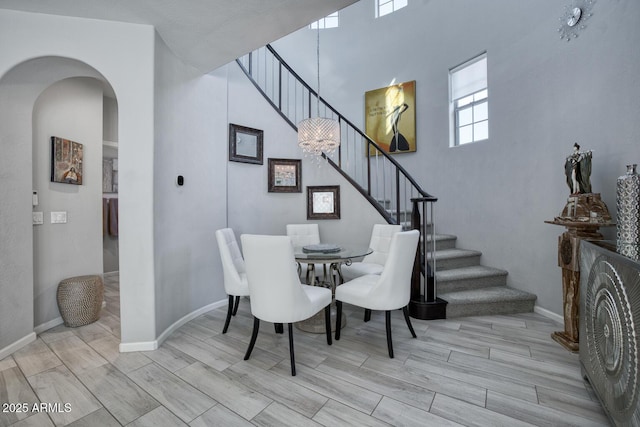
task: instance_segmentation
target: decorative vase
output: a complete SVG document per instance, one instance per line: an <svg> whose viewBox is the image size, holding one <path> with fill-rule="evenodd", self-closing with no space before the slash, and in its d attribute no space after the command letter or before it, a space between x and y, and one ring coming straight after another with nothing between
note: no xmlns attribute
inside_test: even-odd
<svg viewBox="0 0 640 427"><path fill-rule="evenodd" d="M617 200L616 198L618 220L617 221L617 252L636 261L640 260L640 177L636 171L636 164L628 165L626 174L618 178L617 183Z"/></svg>

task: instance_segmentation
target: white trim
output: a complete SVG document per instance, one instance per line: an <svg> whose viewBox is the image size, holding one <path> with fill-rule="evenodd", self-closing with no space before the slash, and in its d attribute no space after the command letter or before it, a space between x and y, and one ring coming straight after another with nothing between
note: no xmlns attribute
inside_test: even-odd
<svg viewBox="0 0 640 427"><path fill-rule="evenodd" d="M534 308L534 312L550 319L562 324L564 323L564 319L563 316L557 314L541 307L535 304Z"/></svg>
<svg viewBox="0 0 640 427"><path fill-rule="evenodd" d="M36 340L37 336L35 332L33 332L4 348L0 352L0 360L4 359L16 351Z"/></svg>
<svg viewBox="0 0 640 427"><path fill-rule="evenodd" d="M145 351L151 351L155 350L176 330L185 324L206 312L225 306L228 302L227 298L213 303L196 310L184 316L175 322L164 331L155 341L147 342L120 343L119 350L122 353L126 352Z"/></svg>
<svg viewBox="0 0 640 427"><path fill-rule="evenodd" d="M34 328L34 333L38 334L38 335L54 327L64 323L62 317L58 317L39 325Z"/></svg>

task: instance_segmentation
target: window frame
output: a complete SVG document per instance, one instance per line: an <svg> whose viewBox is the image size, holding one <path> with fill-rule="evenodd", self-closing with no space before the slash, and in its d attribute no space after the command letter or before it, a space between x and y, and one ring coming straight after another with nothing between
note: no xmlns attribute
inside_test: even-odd
<svg viewBox="0 0 640 427"><path fill-rule="evenodd" d="M390 14L395 12L407 6L409 1L410 0L376 0L374 4L375 8L375 18L379 18ZM381 7L391 4L391 10L382 14L380 13ZM401 5L397 5L401 1L404 3Z"/></svg>
<svg viewBox="0 0 640 427"><path fill-rule="evenodd" d="M316 21L309 24L309 29L323 29L338 28L340 23L340 18L339 11L336 11ZM328 17L332 22L335 17L336 25L331 26L327 26L327 21Z"/></svg>

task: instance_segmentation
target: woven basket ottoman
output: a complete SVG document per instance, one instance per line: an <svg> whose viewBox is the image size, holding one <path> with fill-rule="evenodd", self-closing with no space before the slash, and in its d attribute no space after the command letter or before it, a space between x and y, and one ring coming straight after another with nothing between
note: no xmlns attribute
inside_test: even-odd
<svg viewBox="0 0 640 427"><path fill-rule="evenodd" d="M59 310L63 319L65 327L77 327L93 323L99 319L103 301L104 287L101 277L97 275L87 275L63 279L59 284L57 290L57 299Z"/></svg>

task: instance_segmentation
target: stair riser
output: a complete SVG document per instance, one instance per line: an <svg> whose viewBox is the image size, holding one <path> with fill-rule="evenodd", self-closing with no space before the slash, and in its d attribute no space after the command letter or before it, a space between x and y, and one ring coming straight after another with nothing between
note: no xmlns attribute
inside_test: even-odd
<svg viewBox="0 0 640 427"><path fill-rule="evenodd" d="M436 259L436 271L441 271L473 266L480 265L480 255L476 256L470 256L453 258L443 259Z"/></svg>
<svg viewBox="0 0 640 427"><path fill-rule="evenodd" d="M533 312L535 301L525 300L527 301L514 301L508 302L502 301L490 303L480 303L462 304L448 303L446 310L446 314L447 318L462 317L475 316L492 315L511 314L527 312Z"/></svg>
<svg viewBox="0 0 640 427"><path fill-rule="evenodd" d="M498 276L493 276L481 278L463 279L457 280L437 281L437 288L438 292L451 292L471 290L484 288L498 286L506 286L506 275L502 275Z"/></svg>

